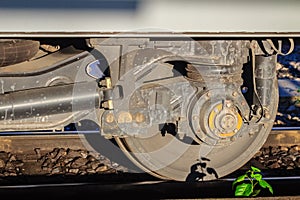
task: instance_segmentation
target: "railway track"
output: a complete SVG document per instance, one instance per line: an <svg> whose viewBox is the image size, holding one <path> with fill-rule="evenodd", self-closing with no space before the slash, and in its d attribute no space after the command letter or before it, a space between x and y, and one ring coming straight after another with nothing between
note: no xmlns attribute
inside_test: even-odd
<svg viewBox="0 0 300 200"><path fill-rule="evenodd" d="M34 194L36 197L46 192L53 193L53 197L57 196L61 197L66 196L70 197L78 195L77 191L87 191L92 194L109 196L113 197L116 193L126 195L143 195L147 194L154 198L193 198L200 197L218 198L233 197L233 193L230 194L230 186L233 180L252 165L261 168L265 174L265 179L272 183L275 187L276 191L281 191L280 196L286 196L290 195L295 196L300 195L297 191L290 188L285 188L287 184L299 185L300 181L300 166L291 170L287 170L282 167L270 170L265 166L256 158L252 159L240 169L233 173L216 181L210 182L209 184L199 183L188 183L189 186L177 182L163 181L144 173L136 173L124 167L110 161L109 158L102 157L98 152L91 152L87 150L82 138L86 134L94 134L98 132L94 131L80 132L70 131L58 132L60 133L44 132L13 132L1 133L0 142L0 162L3 156L11 157L9 162L14 163L6 170L2 169L0 179L0 193L9 196ZM297 147L296 144L300 144L300 133L299 127L274 127L262 149L270 149L270 147L287 147L285 148ZM88 157L101 160L102 161L98 163L99 167L92 170L78 170L67 172L55 167L55 163L64 161L78 156L82 156L81 162L87 161ZM52 163L45 164L48 158L52 158ZM177 187L179 192L172 194L173 189ZM213 195L217 187L219 196ZM74 165L81 163L73 160Z"/></svg>
<svg viewBox="0 0 300 200"><path fill-rule="evenodd" d="M3 151L8 151L14 153L20 153L29 152L35 149L39 149L42 151L48 151L57 148L83 149L87 149L83 141L84 134L98 134L98 131L82 131L78 132L74 131L63 131L54 133L50 132L10 132L0 133L0 149ZM264 146L291 146L296 144L300 144L300 127L273 127L271 132Z"/></svg>
<svg viewBox="0 0 300 200"><path fill-rule="evenodd" d="M264 145L264 147L271 146L292 146L296 144L300 144L300 128L298 127L273 127L273 128L267 140Z"/></svg>
<svg viewBox="0 0 300 200"><path fill-rule="evenodd" d="M0 140L0 170L2 162L2 176L33 175L48 175L67 174L71 175L86 174L102 174L106 173L115 174L121 172L136 172L136 171L116 163L103 155L87 146L84 137L85 134L97 134L96 131L85 132L66 131L58 133L37 132L33 133L27 132L2 133ZM293 162L289 168L300 168L300 149L298 145L300 144L300 133L298 127L274 127L261 150L243 168L248 168L250 163L264 169L270 168L279 168L282 163L276 164L276 157L269 156L270 153L283 157L280 162L290 162L291 158ZM80 169L75 169L83 165L90 166ZM10 161L12 164L10 169L6 167ZM289 155L290 151L294 155Z"/></svg>
<svg viewBox="0 0 300 200"><path fill-rule="evenodd" d="M121 168L117 169L108 159L101 158L102 166L103 170L97 173L93 171L75 174L56 171L54 165L52 171L48 170L42 170L42 163L38 161L52 154L58 150L62 150L61 155L72 152L74 156L79 153L87 158L87 154L91 153L97 158L96 152L87 152L81 138L85 134L90 134L94 132L83 132L79 134L71 131L55 133L36 132L32 135L25 132L13 133L2 135L0 140L1 148L16 156L12 161L17 163L18 159L23 160L23 165L19 166L19 171L10 170L11 173L3 174L0 178L0 192L2 197L19 198L25 196L35 199L41 198L47 194L47 198L76 198L84 193L84 197L115 198L121 196L129 198L131 197L147 199L195 199L199 198L206 199L227 199L234 198L234 194L231 188L231 185L235 178L243 173L251 166L256 166L261 168L264 174L264 179L268 181L272 186L275 192L274 196L262 193L263 199L284 199L297 200L300 194L297 188L300 184L300 168L287 170L283 168L272 169L268 169L261 164L254 158L240 169L233 173L216 181L204 182L196 182L182 183L174 181L163 181L144 173L135 173L125 168ZM267 148L277 146L290 147L299 144L299 127L274 127L263 148ZM28 171L27 172L20 170L22 168ZM58 158L52 157L53 160L57 159Z"/></svg>

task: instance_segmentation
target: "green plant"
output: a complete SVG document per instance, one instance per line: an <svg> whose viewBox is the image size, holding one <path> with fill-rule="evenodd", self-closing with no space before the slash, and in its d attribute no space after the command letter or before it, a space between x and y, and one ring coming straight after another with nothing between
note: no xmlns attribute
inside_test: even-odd
<svg viewBox="0 0 300 200"><path fill-rule="evenodd" d="M234 189L235 187L235 196L256 196L260 193L262 188L264 189L268 189L270 193L274 194L273 193L273 189L271 185L266 181L262 178L261 170L255 167L251 166L251 169L247 170L245 174L240 176L236 178L232 184L232 188Z"/></svg>

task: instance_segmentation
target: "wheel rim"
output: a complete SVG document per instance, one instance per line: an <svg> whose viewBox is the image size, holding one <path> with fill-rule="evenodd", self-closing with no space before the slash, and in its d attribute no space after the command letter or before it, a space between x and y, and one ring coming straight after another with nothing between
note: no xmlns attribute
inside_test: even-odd
<svg viewBox="0 0 300 200"><path fill-rule="evenodd" d="M197 145L191 145L187 148L185 143L175 142L178 144L177 148L180 149L182 148L184 152L179 158L176 152L170 153L172 149L168 148L158 152L154 152L152 143L156 144L155 147L160 146L161 139L139 139L135 138L117 139L117 143L130 159L139 167L145 171L157 177L183 181L187 180L187 177L194 171L191 171L191 167L199 162L200 157L204 157L210 160L207 164L210 168L212 168L217 172L217 176L206 174L204 180L210 180L227 175L244 165L259 149L263 144L268 135L270 127L259 132L260 136L248 137L244 136L243 138L239 139L233 144L228 147L222 147L224 148L217 147L211 148L211 146L205 144ZM173 162L162 168L156 166L164 165L164 159L167 157L174 157L174 162ZM174 137L168 135L166 140L169 141L174 140ZM244 147L240 149L240 145ZM206 151L209 151L206 156ZM237 147L239 151L236 152ZM232 153L234 151L237 153Z"/></svg>

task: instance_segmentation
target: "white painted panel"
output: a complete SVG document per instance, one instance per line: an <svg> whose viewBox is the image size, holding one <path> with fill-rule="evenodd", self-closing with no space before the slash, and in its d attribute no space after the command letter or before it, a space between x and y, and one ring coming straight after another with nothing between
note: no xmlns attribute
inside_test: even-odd
<svg viewBox="0 0 300 200"><path fill-rule="evenodd" d="M109 0L28 0L0 0L0 32L137 32L155 32L159 31L190 32L258 32L300 32L300 1L296 0L233 0L229 1L223 0L128 0L121 1ZM117 7L122 4L124 8Z"/></svg>

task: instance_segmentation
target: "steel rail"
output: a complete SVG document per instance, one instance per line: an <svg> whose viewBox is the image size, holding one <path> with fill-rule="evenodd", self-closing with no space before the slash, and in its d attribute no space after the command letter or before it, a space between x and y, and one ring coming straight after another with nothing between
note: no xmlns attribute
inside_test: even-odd
<svg viewBox="0 0 300 200"><path fill-rule="evenodd" d="M29 153L34 153L33 149L39 149L44 152L52 151L55 148L59 148L80 149L87 150L91 152L96 151L89 144L86 137L89 134L94 134L93 137L98 135L101 136L99 130L88 130L84 131L60 131L56 132L46 131L28 132L30 131L21 132L0 132L0 150L18 154ZM299 127L274 127L270 133L263 147L274 146L291 146L300 144L300 131Z"/></svg>
<svg viewBox="0 0 300 200"><path fill-rule="evenodd" d="M273 132L280 131L299 131L300 129L300 127L273 127L272 130Z"/></svg>
<svg viewBox="0 0 300 200"><path fill-rule="evenodd" d="M6 185L0 185L0 189L17 188L28 188L47 187L67 186L78 186L95 184L99 184L99 182L93 181L91 182L82 182L54 183L50 183L30 184L26 184ZM133 182L128 181L128 183L108 183L103 185L118 185L122 184L131 185L145 185L161 183L168 183L166 182L173 183L185 183L183 182L172 181L164 180L145 180L141 181ZM300 176L285 176L279 177L273 176L275 177L264 177L264 180L280 181L281 180L299 180L300 182ZM234 178L220 178L218 179L213 181L209 181L210 184L216 182L224 181L228 182L232 182L236 179ZM202 182L205 183L205 181Z"/></svg>
<svg viewBox="0 0 300 200"><path fill-rule="evenodd" d="M84 130L76 131L72 130L72 131L67 130L61 131L49 131L45 130L47 131L10 131L0 132L0 137L3 136L21 136L28 135L33 136L46 135L53 136L72 135L76 135L95 134L99 134L99 130L88 130L82 131ZM285 127L281 126L283 127L273 127L271 133L269 134L276 134L277 131L299 131L300 129L300 127Z"/></svg>
<svg viewBox="0 0 300 200"><path fill-rule="evenodd" d="M273 176L275 177L265 177L262 179L267 180L271 180L275 181L284 180L299 180L300 182L300 176L287 176L277 177ZM218 180L226 181L230 181L230 182L235 180L235 178L221 178Z"/></svg>

